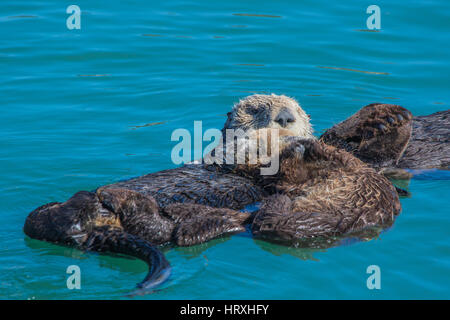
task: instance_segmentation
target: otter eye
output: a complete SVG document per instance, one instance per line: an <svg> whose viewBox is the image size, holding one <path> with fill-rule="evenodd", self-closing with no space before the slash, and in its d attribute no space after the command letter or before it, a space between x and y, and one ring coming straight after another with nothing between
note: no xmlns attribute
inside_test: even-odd
<svg viewBox="0 0 450 320"><path fill-rule="evenodd" d="M249 108L248 111L248 113L252 115L256 115L258 113L258 109L256 108Z"/></svg>

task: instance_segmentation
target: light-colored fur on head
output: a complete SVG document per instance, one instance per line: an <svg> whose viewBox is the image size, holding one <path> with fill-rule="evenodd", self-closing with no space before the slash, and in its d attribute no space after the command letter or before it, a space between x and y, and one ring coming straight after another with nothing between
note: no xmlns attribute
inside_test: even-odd
<svg viewBox="0 0 450 320"><path fill-rule="evenodd" d="M276 94L267 95L255 94L242 99L235 105L230 113L228 113L228 118L223 129L241 129L245 131L254 130L265 128L286 129L301 137L309 138L313 137L313 130L308 116L295 99L282 95L274 95ZM286 127L282 127L279 123L275 121L277 117L283 110L288 112L293 115L294 121L289 122Z"/></svg>

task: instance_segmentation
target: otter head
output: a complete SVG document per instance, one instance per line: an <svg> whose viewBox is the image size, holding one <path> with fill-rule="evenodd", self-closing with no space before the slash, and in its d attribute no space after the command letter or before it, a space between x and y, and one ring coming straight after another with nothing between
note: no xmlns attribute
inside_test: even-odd
<svg viewBox="0 0 450 320"><path fill-rule="evenodd" d="M241 129L245 131L269 128L288 130L298 136L307 138L311 138L313 130L309 120L309 117L294 99L283 95L264 95L257 94L247 97L239 101L228 114L228 118L223 129Z"/></svg>

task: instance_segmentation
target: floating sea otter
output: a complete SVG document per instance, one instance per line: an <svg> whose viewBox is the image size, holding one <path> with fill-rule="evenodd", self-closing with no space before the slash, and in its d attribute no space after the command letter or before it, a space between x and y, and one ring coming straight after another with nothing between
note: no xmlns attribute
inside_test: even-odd
<svg viewBox="0 0 450 320"><path fill-rule="evenodd" d="M148 275L138 286L148 288L158 285L168 277L170 269L167 261L156 246L170 243L183 246L199 244L220 236L245 231L245 224L251 224L253 235L274 241L307 246L331 246L341 236L355 236L364 237L392 224L401 208L396 190L390 182L373 168L401 167L403 163L420 168L430 158L432 167L448 166L450 156L448 111L421 118L413 118L410 112L400 106L379 104L369 105L347 120L326 132L320 140L314 138L309 118L294 100L285 96L267 95L254 95L240 101L229 114L224 129L240 129L254 133L264 129L280 129L280 168L277 174L263 177L259 173L260 165L247 163L231 166L190 164L174 169L162 171L99 188L94 192L79 192L66 202L45 204L31 212L25 222L24 231L30 237L89 250L117 252L135 256L147 262L150 267ZM262 207L254 214L238 211L248 205L262 200ZM421 154L422 138L432 141ZM435 123L427 119L439 119Z"/></svg>

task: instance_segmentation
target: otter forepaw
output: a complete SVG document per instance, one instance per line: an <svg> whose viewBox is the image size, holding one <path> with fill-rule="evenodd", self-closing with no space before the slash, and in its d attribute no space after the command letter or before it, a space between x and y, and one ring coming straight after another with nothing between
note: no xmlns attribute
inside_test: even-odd
<svg viewBox="0 0 450 320"><path fill-rule="evenodd" d="M399 128L411 122L412 114L408 110L398 105L382 104L372 104L365 107L361 110L361 115L365 115L360 119L362 120L360 124L356 129L356 133L364 139L369 139L395 131Z"/></svg>
<svg viewBox="0 0 450 320"><path fill-rule="evenodd" d="M294 158L308 160L316 160L322 156L322 148L318 140L314 138L290 137L283 137L282 146L282 150L280 156L281 159L290 159Z"/></svg>
<svg viewBox="0 0 450 320"><path fill-rule="evenodd" d="M346 120L334 126L322 135L321 140L327 144L343 149L353 154L364 161L377 167L382 166L396 165L406 148L411 136L412 128L412 114L406 109L397 105L375 103L366 106Z"/></svg>

